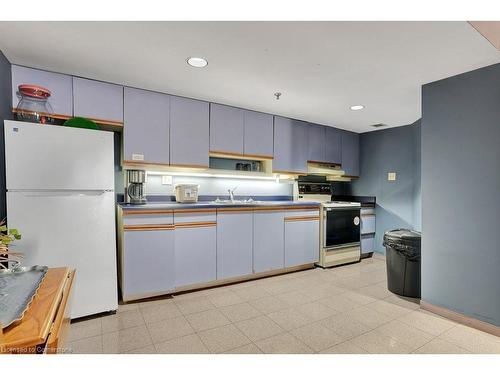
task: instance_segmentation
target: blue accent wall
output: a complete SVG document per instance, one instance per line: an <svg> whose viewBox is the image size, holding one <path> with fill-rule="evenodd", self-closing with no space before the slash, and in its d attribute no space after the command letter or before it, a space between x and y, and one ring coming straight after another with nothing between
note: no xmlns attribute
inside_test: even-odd
<svg viewBox="0 0 500 375"><path fill-rule="evenodd" d="M500 63L425 85L422 91L422 217L423 226L422 251L422 300L472 317L487 322L500 326L500 243L499 239L500 209Z"/></svg>
<svg viewBox="0 0 500 375"><path fill-rule="evenodd" d="M360 178L350 184L351 195L376 196L376 221L375 252L386 253L382 244L385 231L398 228L406 228L420 230L421 226L420 179L420 120L410 125L360 134ZM396 172L397 176L396 181L387 181L387 172Z"/></svg>
<svg viewBox="0 0 500 375"><path fill-rule="evenodd" d="M4 120L8 119L12 119L11 105L12 101L11 94L11 64L0 50L0 220L6 217L6 194L5 171L5 154L4 131Z"/></svg>

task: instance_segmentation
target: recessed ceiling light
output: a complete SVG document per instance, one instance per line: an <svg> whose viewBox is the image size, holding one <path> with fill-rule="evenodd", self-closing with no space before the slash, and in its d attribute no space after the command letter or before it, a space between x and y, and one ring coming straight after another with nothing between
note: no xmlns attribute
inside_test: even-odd
<svg viewBox="0 0 500 375"><path fill-rule="evenodd" d="M364 106L362 105L354 105L349 108L354 111L365 109L364 108Z"/></svg>
<svg viewBox="0 0 500 375"><path fill-rule="evenodd" d="M190 66L200 68L207 66L208 62L204 58L196 57L189 57L187 60L187 62Z"/></svg>

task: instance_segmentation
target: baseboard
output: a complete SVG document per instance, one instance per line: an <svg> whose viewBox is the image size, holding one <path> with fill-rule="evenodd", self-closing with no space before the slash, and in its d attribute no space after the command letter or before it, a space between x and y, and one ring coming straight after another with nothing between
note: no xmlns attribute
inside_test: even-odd
<svg viewBox="0 0 500 375"><path fill-rule="evenodd" d="M444 317L451 320L469 327L477 329L496 336L500 337L500 327L477 319L473 318L467 316L449 309L431 304L421 300L420 305L422 309Z"/></svg>

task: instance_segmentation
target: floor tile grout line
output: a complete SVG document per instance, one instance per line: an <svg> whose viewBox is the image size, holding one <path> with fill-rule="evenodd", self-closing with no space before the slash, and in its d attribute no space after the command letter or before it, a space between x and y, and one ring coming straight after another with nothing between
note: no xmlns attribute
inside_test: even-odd
<svg viewBox="0 0 500 375"><path fill-rule="evenodd" d="M322 352L320 351L325 350L329 348L327 348L317 351L313 348L308 345L304 342L291 331L304 327L306 325L299 327L298 327L287 332L303 343L311 349L316 354ZM332 346L334 346L343 343L349 340L350 339L345 339L345 338L341 336L333 330L326 327L323 327L326 329L333 332L333 333L343 339L342 340L342 341ZM311 324L318 323L320 322L312 322L314 323L309 323Z"/></svg>
<svg viewBox="0 0 500 375"><path fill-rule="evenodd" d="M391 319L391 320L365 332L358 335L356 335L350 338L343 342L354 340L353 339L367 334L377 330L377 329L383 325L387 324L393 321L397 320L397 318L393 319ZM404 346L408 346L391 337L381 333L379 334L381 335L392 339L400 344L401 344ZM372 353L363 348L360 348L366 351L370 354L378 354L376 353ZM335 330L333 330L336 334L340 336Z"/></svg>
<svg viewBox="0 0 500 375"><path fill-rule="evenodd" d="M101 332L101 333L93 335L88 336L81 338L73 340L67 340L68 344L72 344L71 343L87 339L92 338L99 336L102 336L104 333Z"/></svg>
<svg viewBox="0 0 500 375"><path fill-rule="evenodd" d="M458 347L467 351L473 354L479 354L474 352L473 352L459 344L452 342L443 337L442 336L449 331L457 327L457 324L455 324L455 325L444 331L438 336L436 337Z"/></svg>
<svg viewBox="0 0 500 375"><path fill-rule="evenodd" d="M193 332L200 341L205 349L206 349L208 353L212 353L211 352L202 339L198 334L198 333L194 328L191 323L186 317L187 316L183 316L186 321L193 331ZM183 336L181 337L184 337L189 336L187 335Z"/></svg>

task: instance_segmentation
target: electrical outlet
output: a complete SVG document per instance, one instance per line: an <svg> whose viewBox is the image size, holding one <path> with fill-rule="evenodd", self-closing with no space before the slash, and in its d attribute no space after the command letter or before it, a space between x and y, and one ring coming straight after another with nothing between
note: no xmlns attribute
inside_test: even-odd
<svg viewBox="0 0 500 375"><path fill-rule="evenodd" d="M162 185L172 185L172 176L168 175L162 175Z"/></svg>
<svg viewBox="0 0 500 375"><path fill-rule="evenodd" d="M390 181L396 181L397 176L396 173L397 172L388 172L387 180Z"/></svg>

